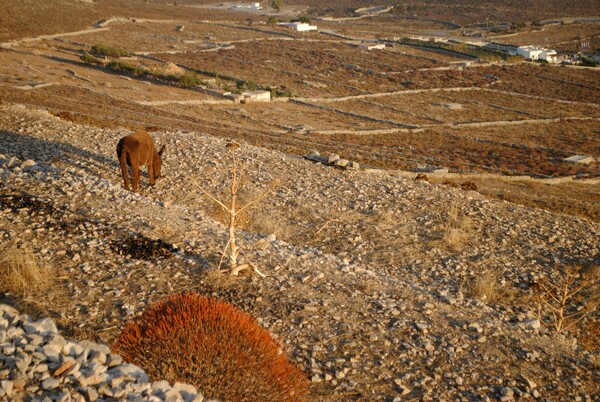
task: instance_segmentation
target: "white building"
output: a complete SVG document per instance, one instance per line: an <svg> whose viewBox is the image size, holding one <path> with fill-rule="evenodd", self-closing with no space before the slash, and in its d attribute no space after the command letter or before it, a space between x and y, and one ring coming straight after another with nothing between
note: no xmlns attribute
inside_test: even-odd
<svg viewBox="0 0 600 402"><path fill-rule="evenodd" d="M252 2L254 3L246 4L239 4L235 6L235 8L240 9L260 10L264 7L261 7L259 2Z"/></svg>
<svg viewBox="0 0 600 402"><path fill-rule="evenodd" d="M369 43L361 43L359 46L359 48L369 50L380 50L385 49L385 44Z"/></svg>
<svg viewBox="0 0 600 402"><path fill-rule="evenodd" d="M242 94L244 98L244 102L263 102L270 101L271 99L271 95L270 91L262 90L256 90L258 91L253 91L245 92Z"/></svg>
<svg viewBox="0 0 600 402"><path fill-rule="evenodd" d="M535 46L531 46L527 45L529 46L522 46L518 47L517 52L518 55L522 56L527 59L536 60L541 59L541 57L540 57L544 51L544 49L540 47Z"/></svg>
<svg viewBox="0 0 600 402"><path fill-rule="evenodd" d="M293 22L291 23L282 23L279 25L283 25L288 26L288 27L297 31L303 31L301 32L310 31L315 31L317 30L317 26L313 26L306 23L297 22Z"/></svg>
<svg viewBox="0 0 600 402"><path fill-rule="evenodd" d="M548 49L541 47L528 45L530 46L522 46L517 49L517 54L522 56L525 58L533 60L544 60L550 63L556 63L560 62L560 58L556 51L552 49Z"/></svg>
<svg viewBox="0 0 600 402"><path fill-rule="evenodd" d="M562 61L562 57L558 55L556 51L551 49L544 49L544 51L542 54L542 56L547 62L552 63L559 63Z"/></svg>

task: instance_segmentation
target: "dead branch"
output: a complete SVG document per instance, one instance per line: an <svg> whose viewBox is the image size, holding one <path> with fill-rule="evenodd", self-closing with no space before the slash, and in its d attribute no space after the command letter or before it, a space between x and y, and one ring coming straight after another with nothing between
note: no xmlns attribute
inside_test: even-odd
<svg viewBox="0 0 600 402"><path fill-rule="evenodd" d="M243 269L251 269L262 277L267 276L256 267L250 263L248 258L244 253L246 262L241 264L238 261L239 253L244 251L237 245L236 238L236 232L238 223L236 219L240 213L253 206L265 198L276 189L272 187L242 206L238 205L238 195L240 191L246 185L247 180L243 170L238 169L238 164L235 151L239 148L239 144L234 143L230 143L225 146L230 151L232 160L231 173L231 182L229 186L230 201L227 203L221 200L216 196L207 191L194 180L192 180L195 186L207 197L221 207L228 227L228 240L224 248L219 265L218 269L220 269L224 259L228 258L229 262L230 274L236 277Z"/></svg>

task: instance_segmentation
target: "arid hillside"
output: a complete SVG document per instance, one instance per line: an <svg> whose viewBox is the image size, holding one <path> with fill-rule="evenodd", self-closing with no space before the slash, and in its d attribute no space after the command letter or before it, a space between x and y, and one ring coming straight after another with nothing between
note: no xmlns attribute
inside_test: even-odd
<svg viewBox="0 0 600 402"><path fill-rule="evenodd" d="M266 278L245 274L237 279L216 271L227 236L220 211L196 185L225 199L231 158L224 141L200 131L160 131L153 134L159 144L167 144L163 177L152 190L143 176L141 195L123 190L113 147L126 130L97 128L64 121L43 110L7 103L2 105L0 223L4 250L30 250L34 263L48 268L47 285L40 291L4 293L0 300L36 317L51 316L66 336L110 344L123 325L150 305L172 293L192 290L226 300L257 317L284 345L291 359L299 363L312 383L310 400L369 400L402 396L423 400L445 400L469 396L498 398L510 392L563 400L574 394L591 401L598 391L598 316L593 314L567 332L556 334L550 312L538 319L535 283L561 282L561 271L573 267L597 270L599 223L489 199L471 190L426 183L386 172L346 171L242 143L238 156L250 182L241 199L249 200L271 188L276 190L240 220L239 244L246 259L256 265ZM595 288L585 287L584 298ZM29 384L36 390L36 377Z"/></svg>
<svg viewBox="0 0 600 402"><path fill-rule="evenodd" d="M367 5L360 1L335 2L326 10L321 3L286 1L282 11L240 9L229 3L141 1L53 1L43 3L8 1L0 19L0 241L0 303L18 308L0 311L0 374L10 379L0 385L0 398L91 396L118 399L129 395L151 400L149 386L137 393L122 380L91 384L87 378L122 362L102 345L85 355L78 368L51 382L66 358L22 357L41 338L18 333L30 321L15 317L52 318L63 337L112 345L122 328L154 303L174 293L193 291L225 300L255 317L311 382L309 400L535 400L596 401L600 392L600 316L597 307L600 235L600 69L529 62L493 54L468 53L466 46L444 49L397 39L409 36L458 38L463 24L489 35L494 23L599 15L594 2L527 2L527 8L506 0L490 16L488 3L411 2L380 15L369 16L349 10ZM120 137L141 129L150 132L158 146L166 145L161 178L153 188L143 167L140 193L125 191L115 149ZM241 261L253 264L265 277L249 269L231 278L223 252L229 240L223 211L208 195L227 201L233 153L246 184L238 202L242 205L268 193L238 218L237 237ZM300 33L276 22L308 15L319 29ZM15 286L21 276L12 269L24 258L28 267L40 268L26 287ZM542 26L558 42L573 40L569 24ZM506 42L544 36L529 25ZM578 35L595 35L599 23L590 21ZM69 361L82 357L77 352L65 351ZM576 155L585 157L582 164L565 159ZM198 389L208 400L211 391Z"/></svg>

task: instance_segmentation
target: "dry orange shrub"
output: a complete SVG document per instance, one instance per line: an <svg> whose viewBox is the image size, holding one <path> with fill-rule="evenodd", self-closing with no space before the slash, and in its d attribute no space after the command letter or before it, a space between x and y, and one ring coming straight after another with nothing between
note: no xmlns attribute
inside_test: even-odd
<svg viewBox="0 0 600 402"><path fill-rule="evenodd" d="M122 331L113 345L116 352L122 355L124 359L142 367L152 380L165 379L172 383L177 381L192 384L207 398L213 398L224 401L300 401L308 392L308 380L301 369L290 362L267 330L263 329L253 317L229 304L193 293L174 295L148 308L143 315L129 323Z"/></svg>

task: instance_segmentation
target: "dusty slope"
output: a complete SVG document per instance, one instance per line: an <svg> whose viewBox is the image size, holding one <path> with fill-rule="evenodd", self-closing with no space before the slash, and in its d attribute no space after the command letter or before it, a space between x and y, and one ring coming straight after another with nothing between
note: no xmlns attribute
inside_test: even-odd
<svg viewBox="0 0 600 402"><path fill-rule="evenodd" d="M4 294L0 301L16 305L33 315L53 317L66 335L110 342L124 322L167 294L190 289L223 297L253 314L283 342L288 353L301 364L314 383L313 394L316 401L337 395L343 400L391 400L403 394L405 399L436 400L495 398L527 394L555 400L594 400L599 393L598 342L591 335L599 317L591 317L582 332L557 336L545 329L535 330L530 285L539 277L556 277L557 270L572 264L598 263L600 226L594 222L487 199L476 193L411 181L401 177L337 170L245 144L239 150L250 180L248 193L257 194L277 180L283 184L253 212L251 228L261 233L242 232L240 236L249 258L269 276L264 279L246 276L233 281L210 272L217 264L225 239L225 229L211 217L219 215L191 184L192 179L213 193L222 192L227 180L228 157L223 140L194 132L158 132L154 136L168 147L163 180L153 189L145 188L140 196L122 191L114 153L115 142L127 131L95 128L68 123L42 111L5 103L0 106L0 148L4 160L33 158L40 167L24 173L13 167L0 170L0 230L4 245L23 244L32 247L39 259L56 272L56 283L48 294L22 298ZM487 269L495 272L502 294L496 305L470 298L469 285Z"/></svg>

